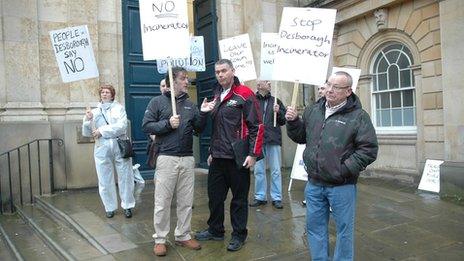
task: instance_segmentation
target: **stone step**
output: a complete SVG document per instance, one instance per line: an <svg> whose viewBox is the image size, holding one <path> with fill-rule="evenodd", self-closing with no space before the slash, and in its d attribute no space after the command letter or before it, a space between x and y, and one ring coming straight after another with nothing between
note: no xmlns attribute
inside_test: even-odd
<svg viewBox="0 0 464 261"><path fill-rule="evenodd" d="M44 240L55 253L65 260L81 260L94 259L105 255L102 253L91 244L71 226L66 222L60 219L48 209L43 208L41 205L36 203L35 205L27 206L18 209L18 212L23 219L35 230L38 235L44 239Z"/></svg>
<svg viewBox="0 0 464 261"><path fill-rule="evenodd" d="M9 246L10 252L13 256L13 260L23 260L46 261L62 260L62 258L56 255L52 250L17 213L10 215L0 215L0 222L2 237Z"/></svg>
<svg viewBox="0 0 464 261"><path fill-rule="evenodd" d="M22 259L18 254L18 257L16 257L14 251L8 246L12 245L10 239L5 237L6 233L4 232L3 228L0 223L0 260L5 261L21 260Z"/></svg>

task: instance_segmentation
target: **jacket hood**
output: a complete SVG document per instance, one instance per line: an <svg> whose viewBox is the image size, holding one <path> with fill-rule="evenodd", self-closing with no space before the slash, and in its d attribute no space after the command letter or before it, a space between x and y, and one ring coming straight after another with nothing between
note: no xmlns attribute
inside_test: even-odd
<svg viewBox="0 0 464 261"><path fill-rule="evenodd" d="M362 109L362 105L358 97L353 93L351 95L347 97L347 103L341 108L336 112L338 113L342 113L351 111L357 109ZM321 110L325 111L326 98L325 97L321 97L316 103L319 107L320 105Z"/></svg>
<svg viewBox="0 0 464 261"><path fill-rule="evenodd" d="M271 97L271 93L269 92L265 95L260 94L257 90L256 95L257 99L267 99Z"/></svg>
<svg viewBox="0 0 464 261"><path fill-rule="evenodd" d="M178 100L184 100L188 98L189 98L189 97L188 93L185 92L183 93L177 97L175 98ZM172 92L168 91L163 94L163 95L169 98L171 98L171 93Z"/></svg>

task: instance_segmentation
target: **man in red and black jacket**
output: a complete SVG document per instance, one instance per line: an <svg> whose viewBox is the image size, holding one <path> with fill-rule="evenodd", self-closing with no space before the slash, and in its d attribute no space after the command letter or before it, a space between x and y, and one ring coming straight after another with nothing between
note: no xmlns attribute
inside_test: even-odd
<svg viewBox="0 0 464 261"><path fill-rule="evenodd" d="M250 183L250 169L255 163L257 157L261 156L263 141L264 127L256 96L250 88L241 84L236 76L232 62L226 59L222 59L215 63L215 73L218 82L215 91L216 106L211 113L213 125L210 148L208 182L208 192L210 216L208 220L208 228L196 234L196 240L224 240L224 205L229 189L231 189L233 197L230 205L231 221L233 229L232 238L227 248L230 251L237 251L242 247L247 236L248 198ZM249 151L241 167L237 166L232 144L240 139L247 140Z"/></svg>

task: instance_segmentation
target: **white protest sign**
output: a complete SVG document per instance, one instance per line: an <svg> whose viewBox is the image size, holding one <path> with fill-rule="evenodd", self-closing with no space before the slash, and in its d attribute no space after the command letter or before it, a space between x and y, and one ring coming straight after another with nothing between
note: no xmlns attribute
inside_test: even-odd
<svg viewBox="0 0 464 261"><path fill-rule="evenodd" d="M445 161L435 160L431 160L427 159L425 165L421 180L419 184L418 189L423 190L439 193L440 189L440 165Z"/></svg>
<svg viewBox="0 0 464 261"><path fill-rule="evenodd" d="M291 173L291 179L295 179L300 180L307 181L308 175L305 169L305 165L303 161L303 153L306 147L306 144L298 144L295 154L293 165Z"/></svg>
<svg viewBox="0 0 464 261"><path fill-rule="evenodd" d="M274 80L273 75L274 58L277 47L277 43L278 35L277 33L261 33L261 51L260 74L260 80Z"/></svg>
<svg viewBox="0 0 464 261"><path fill-rule="evenodd" d="M62 81L66 83L86 79L98 77L99 75L98 69L96 64L88 30L87 25L81 25L83 26L70 27L62 29L51 31L49 33L56 59L61 75Z"/></svg>
<svg viewBox="0 0 464 261"><path fill-rule="evenodd" d="M172 67L182 67L189 71L197 72L200 71L205 71L205 62L204 41L203 36L195 36L191 38L190 52L190 56L185 58L180 58L171 60ZM158 73L166 73L168 69L168 60L164 60L158 59L157 62L157 69Z"/></svg>
<svg viewBox="0 0 464 261"><path fill-rule="evenodd" d="M334 74L336 72L342 71L348 73L352 78L353 83L352 84L352 90L355 94L357 87L358 83L361 72L361 69L349 68L337 67L333 67L332 69L332 73L330 74Z"/></svg>
<svg viewBox="0 0 464 261"><path fill-rule="evenodd" d="M316 85L320 85L324 83L326 79L331 50L336 13L336 9L302 8L284 7L279 32L278 45L275 56L274 73L274 78L281 81L296 82Z"/></svg>
<svg viewBox="0 0 464 261"><path fill-rule="evenodd" d="M175 58L182 58L189 57L190 51L190 41L187 8L187 1L183 0L140 0L139 3L141 30L143 53L143 60L149 60Z"/></svg>
<svg viewBox="0 0 464 261"><path fill-rule="evenodd" d="M220 52L223 59L229 59L233 63L235 70L235 74L239 79L242 82L250 80L253 80L257 78L254 64L251 46L249 37L248 33L230 38L224 39L219 41Z"/></svg>

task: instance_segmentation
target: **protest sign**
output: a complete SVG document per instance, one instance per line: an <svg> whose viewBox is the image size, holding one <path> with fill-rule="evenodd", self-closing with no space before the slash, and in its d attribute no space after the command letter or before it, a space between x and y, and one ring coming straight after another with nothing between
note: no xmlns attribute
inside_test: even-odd
<svg viewBox="0 0 464 261"><path fill-rule="evenodd" d="M334 67L332 69L332 73L330 74L334 74L336 72L342 71L348 73L352 78L352 90L355 94L357 87L361 71L360 69L352 68Z"/></svg>
<svg viewBox="0 0 464 261"><path fill-rule="evenodd" d="M98 77L99 75L98 69L96 64L88 30L87 25L81 25L83 26L70 27L49 32L53 49L59 69L61 75L62 81L66 83L86 79Z"/></svg>
<svg viewBox="0 0 464 261"><path fill-rule="evenodd" d="M244 34L230 38L221 40L220 39L219 43L221 58L231 60L234 66L235 70L235 74L242 82L256 79L256 73L253 58L249 36L248 34Z"/></svg>
<svg viewBox="0 0 464 261"><path fill-rule="evenodd" d="M303 153L306 147L306 144L298 144L296 150L295 154L292 168L291 173L291 178L288 189L290 192L293 179L305 181L307 181L308 175L306 171L304 162L303 161Z"/></svg>
<svg viewBox="0 0 464 261"><path fill-rule="evenodd" d="M278 34L276 33L261 33L261 51L260 74L260 80L273 80L273 72L274 60L275 52L277 48L277 44Z"/></svg>
<svg viewBox="0 0 464 261"><path fill-rule="evenodd" d="M189 57L190 53L190 41L187 8L187 1L183 0L140 0L139 3L141 30L143 53L143 60L149 60L175 58L182 58Z"/></svg>
<svg viewBox="0 0 464 261"><path fill-rule="evenodd" d="M171 60L172 67L176 66L185 68L188 71L198 72L199 71L205 71L205 62L204 41L203 36L195 36L191 37L190 56L185 58L180 58ZM168 60L157 59L157 69L158 73L166 73L168 69Z"/></svg>
<svg viewBox="0 0 464 261"><path fill-rule="evenodd" d="M324 83L326 79L332 43L336 12L336 9L301 8L285 7L283 11L279 32L278 41L278 45L275 56L274 71L274 78L277 80L293 82L299 81L301 83L320 85Z"/></svg>
<svg viewBox="0 0 464 261"><path fill-rule="evenodd" d="M423 190L439 193L440 189L440 165L445 161L435 160L431 160L427 159L425 165L423 173L419 184L418 189Z"/></svg>

